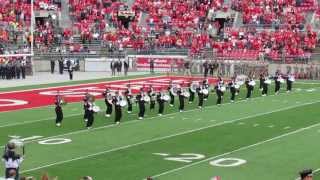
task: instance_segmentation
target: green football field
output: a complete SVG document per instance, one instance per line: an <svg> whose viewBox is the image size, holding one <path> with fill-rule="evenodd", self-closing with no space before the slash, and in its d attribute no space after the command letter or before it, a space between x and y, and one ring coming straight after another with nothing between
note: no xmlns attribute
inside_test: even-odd
<svg viewBox="0 0 320 180"><path fill-rule="evenodd" d="M284 87L280 95L273 95L273 86L269 91L270 95L262 98L256 86L253 99L245 100L245 89L242 89L235 103L229 103L229 93L225 93L223 106L215 106L216 96L212 92L203 110L196 109L197 100L192 104L187 104L185 113L178 113L177 101L175 107L166 107L164 116L158 117L156 112L147 111L147 117L143 120L137 120L137 110L135 105L133 114L128 114L123 111L124 116L119 126L113 125L113 117L107 119L102 112L96 114L94 128L88 131L84 127L81 103L70 103L64 107L64 121L62 127L58 128L54 125L55 114L52 106L0 113L0 141L3 146L13 136L18 136L25 139L26 153L25 159L20 170L24 176L31 176L38 177L46 171L51 176L58 176L59 180L77 180L81 177L87 175L92 176L94 180L141 180L147 177L151 176L158 180L209 180L213 177L218 176L223 180L293 180L297 178L299 171L308 168L316 170L320 167L320 145L318 141L320 137L320 82L312 81L299 81L294 84L294 92L285 94ZM96 103L105 108L103 101L100 100ZM0 172L2 175L4 168L1 163ZM316 174L314 179L320 179Z"/></svg>

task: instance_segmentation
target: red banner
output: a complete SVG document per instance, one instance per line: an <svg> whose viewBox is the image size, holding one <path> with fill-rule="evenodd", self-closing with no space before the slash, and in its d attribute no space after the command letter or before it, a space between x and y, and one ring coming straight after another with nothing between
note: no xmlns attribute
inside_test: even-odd
<svg viewBox="0 0 320 180"><path fill-rule="evenodd" d="M184 60L183 58L179 58L161 57L137 57L136 62L138 70L139 69L149 69L151 60L155 61L154 62L154 69L164 70L165 69L175 68L182 67L183 65Z"/></svg>

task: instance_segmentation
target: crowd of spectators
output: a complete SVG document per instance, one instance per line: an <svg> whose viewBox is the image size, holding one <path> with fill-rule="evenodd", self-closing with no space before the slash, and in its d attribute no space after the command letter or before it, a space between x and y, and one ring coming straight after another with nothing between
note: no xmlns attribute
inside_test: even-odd
<svg viewBox="0 0 320 180"><path fill-rule="evenodd" d="M309 11L316 10L317 2L316 0L282 0L278 1L268 0L233 0L232 4L232 8L239 11L243 12L243 21L245 24L266 25L272 25L275 27L279 26L280 24L301 25L305 22L305 14Z"/></svg>
<svg viewBox="0 0 320 180"><path fill-rule="evenodd" d="M213 47L217 49L219 53L225 53L225 54L236 51L239 51L239 53L250 54L255 55L255 59L259 56L259 52L263 54L267 57L274 59L279 59L283 55L287 57L294 56L306 56L309 52L310 54L315 47L317 42L317 36L315 32L308 26L306 31L302 32L297 28L293 28L281 29L273 31L258 31L254 28L232 29L225 29L223 41L219 42L215 42Z"/></svg>
<svg viewBox="0 0 320 180"><path fill-rule="evenodd" d="M70 28L60 29L52 17L36 22L34 37L35 47L47 53L52 45L62 46L70 52L88 52L85 44L89 44L94 40L101 40L110 49L114 48L121 51L125 48L132 48L138 51L163 48L188 49L190 54L196 54L208 49L215 49L218 57L235 58L253 60L270 58L278 60L283 56L308 56L316 46L317 36L310 26L305 25L305 13L311 11L318 5L316 0L282 0L278 1L266 0L232 0L231 7L225 4L223 0L135 0L130 7L119 0L69 0L69 9L73 24ZM16 41L15 30L7 30L12 28L18 30L30 22L30 13L28 9L30 5L27 0L16 0L16 3L0 0L0 12L0 42ZM228 11L229 7L242 13L244 24L272 25L272 29L257 31L254 26L247 28L223 28L220 23L207 18L209 11ZM52 0L35 1L35 9L54 10L60 11L60 6L55 4ZM129 24L119 19L119 12L124 10L134 14ZM208 32L212 28L219 29L219 36L214 39ZM27 30L23 37L26 46L32 41L30 34ZM74 42L74 36L80 35L80 42ZM7 22L5 29L1 27L1 22ZM49 9L54 6L58 7L55 9ZM141 18L143 13L146 18Z"/></svg>
<svg viewBox="0 0 320 180"><path fill-rule="evenodd" d="M5 48L8 47L10 48L12 44L15 45L22 46L26 45L30 45L31 41L32 41L30 33L31 11L31 6L30 1L24 0L9 1L7 0L0 0L0 46L1 44L0 50L0 54L4 54L4 53L9 50Z"/></svg>

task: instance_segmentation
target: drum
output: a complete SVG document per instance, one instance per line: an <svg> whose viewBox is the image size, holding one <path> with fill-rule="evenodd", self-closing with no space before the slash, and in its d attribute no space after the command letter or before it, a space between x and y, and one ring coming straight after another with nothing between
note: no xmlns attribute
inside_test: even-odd
<svg viewBox="0 0 320 180"><path fill-rule="evenodd" d="M94 107L93 105L93 112L98 113L96 112L100 112L100 107L95 105Z"/></svg>
<svg viewBox="0 0 320 180"><path fill-rule="evenodd" d="M178 90L177 86L173 86L170 90L170 91L172 95L177 96L177 92Z"/></svg>
<svg viewBox="0 0 320 180"><path fill-rule="evenodd" d="M170 96L169 95L165 95L161 98L165 101L170 101Z"/></svg>
<svg viewBox="0 0 320 180"><path fill-rule="evenodd" d="M189 98L190 97L190 93L186 91L184 93L183 91L183 95L185 98Z"/></svg>
<svg viewBox="0 0 320 180"><path fill-rule="evenodd" d="M292 82L296 81L295 80L295 77L290 77L288 80Z"/></svg>
<svg viewBox="0 0 320 180"><path fill-rule="evenodd" d="M254 81L250 81L249 84L251 86L255 86L256 84L256 82Z"/></svg>
<svg viewBox="0 0 320 180"><path fill-rule="evenodd" d="M219 89L223 92L225 92L226 91L226 87L224 86L223 86Z"/></svg>
<svg viewBox="0 0 320 180"><path fill-rule="evenodd" d="M267 80L265 80L264 83L270 85L271 84L271 80L269 79Z"/></svg>
<svg viewBox="0 0 320 180"><path fill-rule="evenodd" d="M202 92L204 95L208 95L209 93L208 89L203 89Z"/></svg>
<svg viewBox="0 0 320 180"><path fill-rule="evenodd" d="M144 96L143 99L145 102L150 102L150 100L151 100L149 96Z"/></svg>
<svg viewBox="0 0 320 180"><path fill-rule="evenodd" d="M127 106L127 101L125 100L121 100L120 102L120 106L123 107Z"/></svg>
<svg viewBox="0 0 320 180"><path fill-rule="evenodd" d="M278 80L280 83L284 83L285 82L284 79L282 79L282 78Z"/></svg>
<svg viewBox="0 0 320 180"><path fill-rule="evenodd" d="M237 89L241 88L240 87L240 85L236 84L235 87Z"/></svg>
<svg viewBox="0 0 320 180"><path fill-rule="evenodd" d="M194 93L196 93L197 89L198 87L199 89L200 84L199 86L199 82L193 82L191 85L190 90Z"/></svg>

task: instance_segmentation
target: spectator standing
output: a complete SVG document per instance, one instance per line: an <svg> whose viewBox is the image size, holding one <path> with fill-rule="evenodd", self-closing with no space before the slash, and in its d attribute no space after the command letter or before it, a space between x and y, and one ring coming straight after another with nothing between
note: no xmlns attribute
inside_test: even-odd
<svg viewBox="0 0 320 180"><path fill-rule="evenodd" d="M73 63L70 61L72 60L68 60L67 62L67 66L69 75L69 79L72 80L73 80L73 69L74 71L73 67Z"/></svg>
<svg viewBox="0 0 320 180"><path fill-rule="evenodd" d="M125 61L124 62L124 74L126 77L128 72L129 66L129 60Z"/></svg>
<svg viewBox="0 0 320 180"><path fill-rule="evenodd" d="M112 76L115 76L116 74L116 63L113 59L110 64L110 68L112 72Z"/></svg>
<svg viewBox="0 0 320 180"><path fill-rule="evenodd" d="M153 74L154 74L154 59L150 59L149 61L150 67L150 73Z"/></svg>
<svg viewBox="0 0 320 180"><path fill-rule="evenodd" d="M62 55L58 61L59 65L59 72L62 76L63 73L64 64L63 66L63 60Z"/></svg>
<svg viewBox="0 0 320 180"><path fill-rule="evenodd" d="M191 76L191 64L189 60L187 60L184 64L184 75Z"/></svg>
<svg viewBox="0 0 320 180"><path fill-rule="evenodd" d="M21 73L21 63L22 62L18 61L16 63L16 78L19 79L20 79Z"/></svg>
<svg viewBox="0 0 320 180"><path fill-rule="evenodd" d="M22 79L25 79L26 77L26 66L27 62L26 61L26 57L23 57L22 61L21 62L21 69Z"/></svg>
<svg viewBox="0 0 320 180"><path fill-rule="evenodd" d="M209 68L209 64L207 60L203 63L204 75L205 79L208 75Z"/></svg>
<svg viewBox="0 0 320 180"><path fill-rule="evenodd" d="M55 73L54 72L55 68L55 60L53 58L50 60L51 74Z"/></svg>
<svg viewBox="0 0 320 180"><path fill-rule="evenodd" d="M209 63L209 72L210 76L213 76L214 69L214 65L212 61Z"/></svg>

